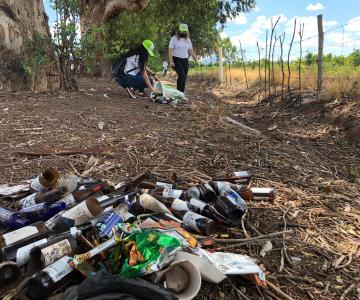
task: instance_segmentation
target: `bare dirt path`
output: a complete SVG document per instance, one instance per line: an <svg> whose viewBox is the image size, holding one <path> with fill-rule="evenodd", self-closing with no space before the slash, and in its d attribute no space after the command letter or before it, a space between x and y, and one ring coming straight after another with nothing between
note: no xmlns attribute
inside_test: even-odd
<svg viewBox="0 0 360 300"><path fill-rule="evenodd" d="M131 99L114 83L107 80L87 79L81 81L81 92L71 94L58 92L50 93L0 93L0 183L15 183L38 173L46 167L53 166L62 171L82 172L92 152L100 161L92 174L115 182L142 169L148 169L167 180L174 172L188 183L195 183L228 170L250 170L254 175L253 186L274 186L277 191L276 203L250 203L249 215L245 224L249 235L253 236L284 230L284 220L294 232L284 238L292 240L285 243L290 262L285 259L283 270L279 273L282 257L283 241L274 241L272 250L264 257L258 256L262 243L237 248L230 251L252 255L268 272L269 280L295 299L339 299L348 287L359 282L360 230L360 152L357 146L350 143L344 130L344 124L336 124L336 114L346 107L330 101L319 103L309 98L300 108L287 109L274 114L280 106L276 103L259 102L248 93L239 94L239 90L228 87L217 87L211 90L205 84L194 81L190 84L189 93L192 105L175 107L153 103L146 99ZM219 286L205 285L198 298L227 299L238 299L238 294L229 281ZM233 279L234 284L250 299L274 296L264 291L260 291L238 279ZM30 155L30 152L41 152L48 146L65 147L81 154L53 155ZM255 136L246 135L239 127L227 121L226 116L260 131L261 135ZM347 295L348 299L356 299L358 293L354 287ZM244 238L241 229L233 237ZM273 295L277 295L273 289L268 289Z"/></svg>

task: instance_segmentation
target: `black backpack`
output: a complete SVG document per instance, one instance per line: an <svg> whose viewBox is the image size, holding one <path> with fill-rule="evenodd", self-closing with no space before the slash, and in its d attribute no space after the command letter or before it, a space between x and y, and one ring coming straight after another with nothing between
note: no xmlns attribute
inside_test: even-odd
<svg viewBox="0 0 360 300"><path fill-rule="evenodd" d="M112 64L111 69L112 73L115 78L120 78L126 75L124 71L126 64L127 57L124 55L120 55ZM128 73L136 69L137 68L133 68L133 69L127 71L127 73Z"/></svg>

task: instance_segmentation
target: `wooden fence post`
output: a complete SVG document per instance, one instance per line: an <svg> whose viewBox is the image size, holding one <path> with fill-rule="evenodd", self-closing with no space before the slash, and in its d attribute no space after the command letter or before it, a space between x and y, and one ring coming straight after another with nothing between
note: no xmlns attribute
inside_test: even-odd
<svg viewBox="0 0 360 300"><path fill-rule="evenodd" d="M282 76L281 93L281 97L283 101L284 99L284 90L285 74L284 69L283 52L283 45L285 38L285 31L279 38L280 42L280 46L281 50L280 58L281 68Z"/></svg>
<svg viewBox="0 0 360 300"><path fill-rule="evenodd" d="M262 88L261 83L261 60L260 49L258 41L257 42L258 55L259 63L258 69L259 75L259 81L260 93Z"/></svg>
<svg viewBox="0 0 360 300"><path fill-rule="evenodd" d="M320 100L320 96L322 88L323 78L323 45L324 39L323 26L323 22L322 15L318 15L317 17L318 29L318 69L317 88L317 99Z"/></svg>
<svg viewBox="0 0 360 300"><path fill-rule="evenodd" d="M239 39L240 48L242 59L243 68L246 82L247 89L249 88L248 83L246 70L244 58L243 51L241 43L241 42Z"/></svg>
<svg viewBox="0 0 360 300"><path fill-rule="evenodd" d="M288 53L288 59L287 63L288 69L288 89L289 99L291 96L291 88L290 84L291 76L290 63L291 51L295 35L296 29L297 19L295 19L294 22L294 28L292 37Z"/></svg>
<svg viewBox="0 0 360 300"><path fill-rule="evenodd" d="M218 48L219 65L219 79L220 83L224 81L224 72L223 59L223 55L222 48L220 45Z"/></svg>

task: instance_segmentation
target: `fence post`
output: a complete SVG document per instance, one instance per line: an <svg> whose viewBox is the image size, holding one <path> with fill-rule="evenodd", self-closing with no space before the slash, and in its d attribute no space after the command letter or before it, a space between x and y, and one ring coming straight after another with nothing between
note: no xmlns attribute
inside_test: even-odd
<svg viewBox="0 0 360 300"><path fill-rule="evenodd" d="M240 49L242 60L242 62L244 73L245 78L246 82L247 89L249 89L248 83L246 70L244 58L243 51L240 39L239 41Z"/></svg>
<svg viewBox="0 0 360 300"><path fill-rule="evenodd" d="M258 55L259 63L258 69L259 75L259 81L260 93L262 88L261 83L261 60L260 49L258 41L257 42Z"/></svg>
<svg viewBox="0 0 360 300"><path fill-rule="evenodd" d="M320 96L322 88L323 78L323 45L324 39L323 26L323 22L322 15L318 15L317 17L318 29L318 69L317 88L317 99L320 100Z"/></svg>
<svg viewBox="0 0 360 300"><path fill-rule="evenodd" d="M219 81L222 82L224 81L224 74L223 59L223 55L222 48L220 45L218 48L219 65Z"/></svg>

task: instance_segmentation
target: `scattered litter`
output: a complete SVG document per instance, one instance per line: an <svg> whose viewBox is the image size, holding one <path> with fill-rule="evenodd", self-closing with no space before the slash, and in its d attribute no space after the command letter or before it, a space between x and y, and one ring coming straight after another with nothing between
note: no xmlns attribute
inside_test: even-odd
<svg viewBox="0 0 360 300"><path fill-rule="evenodd" d="M229 276L239 276L259 286L267 286L264 273L257 263L248 256L225 252L212 252L211 248L218 246L215 238L211 244L203 240L216 232L215 228L224 228L241 225L239 221L245 213L248 201L273 199L275 195L273 188L249 188L252 175L248 171L230 172L213 177L211 181L181 189L174 175L170 181L162 181L146 170L115 185L99 179L88 177L94 169L109 170L115 165L106 161L99 166L99 160L92 155L80 176L69 173L63 174L51 167L22 185L0 185L0 195L7 198L21 194L19 199L0 208L0 225L6 230L0 237L0 293L18 285L23 293L30 299L46 299L61 290L67 293L73 289L72 284L79 284L79 276L84 278L79 286L87 286L95 278L109 283L123 279L130 287L134 282L124 280L146 276L149 287L154 288L153 283L158 283L167 297L188 300L195 298L200 291L202 280L218 284ZM269 240L262 249L263 256L273 248ZM229 232L218 235L225 240L233 238ZM22 282L22 275L31 279ZM204 236L198 241L197 234ZM15 209L9 207L14 203Z"/></svg>
<svg viewBox="0 0 360 300"><path fill-rule="evenodd" d="M105 122L102 121L98 123L98 126L100 130L103 130L105 125Z"/></svg>

